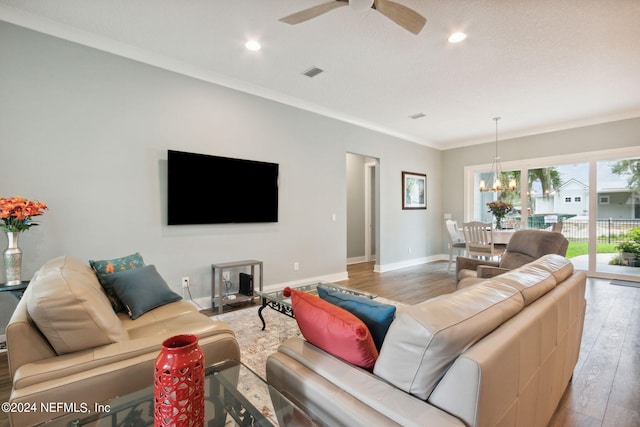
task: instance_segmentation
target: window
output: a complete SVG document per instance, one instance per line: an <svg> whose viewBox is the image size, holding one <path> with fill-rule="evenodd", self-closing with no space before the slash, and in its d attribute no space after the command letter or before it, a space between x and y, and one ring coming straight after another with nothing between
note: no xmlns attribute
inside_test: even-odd
<svg viewBox="0 0 640 427"><path fill-rule="evenodd" d="M564 225L563 232L572 245L583 246L589 254L576 256L572 260L577 269L586 270L592 277L631 277L637 280L640 275L640 268L628 269L623 259L622 269L619 263L608 263L619 255L615 247L628 230L640 227L640 145L622 149L601 151L594 156L594 152L503 162L503 167L516 177L521 194L499 194L500 200L509 198L514 207L512 215L522 228L538 228L549 229L551 223L549 215L557 215ZM465 166L464 220L483 219L486 211L486 202L496 198L496 194L478 191L479 178L489 174L490 164L474 166Z"/></svg>

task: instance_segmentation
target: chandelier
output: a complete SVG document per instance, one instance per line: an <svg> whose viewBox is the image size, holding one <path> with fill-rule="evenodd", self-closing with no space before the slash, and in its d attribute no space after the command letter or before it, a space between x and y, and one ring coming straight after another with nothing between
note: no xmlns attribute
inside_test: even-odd
<svg viewBox="0 0 640 427"><path fill-rule="evenodd" d="M514 178L510 179L508 188L502 185L501 178L503 173L500 161L500 157L498 155L498 122L501 118L499 117L492 118L495 122L496 129L495 150L495 156L492 165L488 181L492 183L492 187L487 187L485 180L480 180L479 189L482 192L502 192L515 190L516 186L516 181Z"/></svg>

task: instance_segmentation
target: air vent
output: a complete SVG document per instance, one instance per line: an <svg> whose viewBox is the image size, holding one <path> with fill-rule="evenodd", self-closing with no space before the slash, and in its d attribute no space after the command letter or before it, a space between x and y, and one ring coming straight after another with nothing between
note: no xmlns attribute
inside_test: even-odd
<svg viewBox="0 0 640 427"><path fill-rule="evenodd" d="M317 67L313 67L302 73L306 76L310 78L312 78L325 71Z"/></svg>
<svg viewBox="0 0 640 427"><path fill-rule="evenodd" d="M415 120L426 116L424 113L420 112L421 113L412 114L414 115L409 115L408 117Z"/></svg>

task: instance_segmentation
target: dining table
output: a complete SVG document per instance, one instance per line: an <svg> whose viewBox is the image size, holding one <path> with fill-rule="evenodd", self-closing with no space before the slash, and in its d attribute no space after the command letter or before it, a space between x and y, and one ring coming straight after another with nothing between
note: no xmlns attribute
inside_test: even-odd
<svg viewBox="0 0 640 427"><path fill-rule="evenodd" d="M506 245L517 230L515 229L493 229L492 233L493 237L493 244L501 244Z"/></svg>

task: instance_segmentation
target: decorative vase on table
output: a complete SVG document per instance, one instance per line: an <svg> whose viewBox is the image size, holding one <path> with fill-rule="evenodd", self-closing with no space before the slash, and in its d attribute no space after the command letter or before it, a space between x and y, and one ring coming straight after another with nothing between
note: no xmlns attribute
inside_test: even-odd
<svg viewBox="0 0 640 427"><path fill-rule="evenodd" d="M154 373L154 426L199 427L204 425L204 354L198 343L198 338L194 335L185 334L172 337L162 342L162 350L156 359Z"/></svg>
<svg viewBox="0 0 640 427"><path fill-rule="evenodd" d="M20 232L6 232L8 243L7 248L3 251L6 274L6 285L8 286L21 284L22 258L22 251L18 245L18 239L20 235Z"/></svg>
<svg viewBox="0 0 640 427"><path fill-rule="evenodd" d="M8 243L7 249L3 252L6 274L6 285L17 285L21 283L22 279L21 275L22 265L22 251L18 245L18 240L20 233L29 229L30 227L38 225L32 218L43 214L48 208L45 203L25 199L20 196L8 198L0 197L0 229L6 232Z"/></svg>
<svg viewBox="0 0 640 427"><path fill-rule="evenodd" d="M488 208L490 213L494 216L496 224L496 229L502 229L502 222L507 214L513 210L513 206L511 203L502 201L493 201L487 203Z"/></svg>

